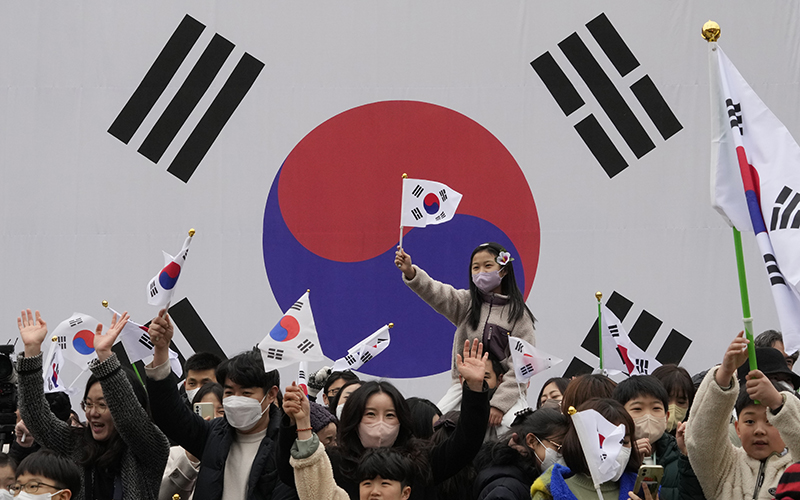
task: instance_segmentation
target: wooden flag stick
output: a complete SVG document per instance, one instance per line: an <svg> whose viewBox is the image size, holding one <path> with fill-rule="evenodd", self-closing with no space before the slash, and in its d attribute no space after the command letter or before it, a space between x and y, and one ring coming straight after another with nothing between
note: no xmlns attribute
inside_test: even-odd
<svg viewBox="0 0 800 500"><path fill-rule="evenodd" d="M597 300L598 314L598 329L599 351L599 366L601 373L603 369L603 357L602 334L602 312L601 307L602 292L598 291L595 295Z"/></svg>

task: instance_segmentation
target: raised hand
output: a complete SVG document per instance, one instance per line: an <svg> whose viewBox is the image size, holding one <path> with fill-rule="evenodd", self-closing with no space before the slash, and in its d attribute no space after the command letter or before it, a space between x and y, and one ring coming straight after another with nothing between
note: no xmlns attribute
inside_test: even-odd
<svg viewBox="0 0 800 500"><path fill-rule="evenodd" d="M166 308L162 308L159 312L157 316L153 318L148 328L148 332L151 340L154 346L154 358L152 364L153 367L162 365L169 360L169 347L174 334L174 328L172 324Z"/></svg>
<svg viewBox="0 0 800 500"><path fill-rule="evenodd" d="M397 252L396 250L395 264L404 274L407 280L410 280L414 278L416 274L416 270L412 266L412 262L411 258L402 248L398 248Z"/></svg>
<svg viewBox="0 0 800 500"><path fill-rule="evenodd" d="M105 335L102 334L103 324L97 324L94 340L94 347L98 357L101 362L107 359L111 356L111 349L116 341L120 333L129 319L129 314L125 311L119 319L116 313L113 316L111 326Z"/></svg>
<svg viewBox="0 0 800 500"><path fill-rule="evenodd" d="M783 397L777 389L776 390L770 379L759 370L753 370L746 376L746 391L752 400L761 403L774 410L780 407L783 403Z"/></svg>
<svg viewBox="0 0 800 500"><path fill-rule="evenodd" d="M41 345L46 337L48 332L46 322L42 320L38 309L35 313L35 321L32 310L28 309L21 312L21 315L17 319L20 336L23 342L25 355L27 357L32 357L38 355L41 351Z"/></svg>
<svg viewBox="0 0 800 500"><path fill-rule="evenodd" d="M483 345L478 339L474 339L471 346L469 340L465 341L463 352L463 357L459 354L456 355L456 365L459 372L471 390L478 392L483 391L483 383L485 372L485 362L488 358L488 352L483 353Z"/></svg>
<svg viewBox="0 0 800 500"><path fill-rule="evenodd" d="M298 428L305 428L310 427L310 405L301 387L297 386L294 381L291 386L286 387L283 399L283 407L284 411L289 418L292 424L296 424Z"/></svg>
<svg viewBox="0 0 800 500"><path fill-rule="evenodd" d="M686 430L687 422L683 422L678 425L676 432L676 440L678 447L682 454L688 456L688 452L686 447L685 440L686 436L685 435Z"/></svg>
<svg viewBox="0 0 800 500"><path fill-rule="evenodd" d="M742 365L748 358L747 349L748 339L744 337L744 331L740 331L728 347L724 355L721 366L717 369L716 376L716 380L720 387L728 387L732 377L740 365Z"/></svg>
<svg viewBox="0 0 800 500"><path fill-rule="evenodd" d="M648 438L641 438L635 441L635 445L640 455L645 457L649 457L652 452L652 446Z"/></svg>

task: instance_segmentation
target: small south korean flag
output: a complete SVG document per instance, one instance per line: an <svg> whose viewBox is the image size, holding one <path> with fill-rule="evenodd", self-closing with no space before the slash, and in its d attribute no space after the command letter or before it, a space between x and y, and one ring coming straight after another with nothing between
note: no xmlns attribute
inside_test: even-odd
<svg viewBox="0 0 800 500"><path fill-rule="evenodd" d="M95 331L99 322L94 318L86 314L75 312L72 316L58 325L51 335L57 337L57 341L62 351L64 358L74 363L83 370L88 369L88 363L97 357L93 346Z"/></svg>
<svg viewBox="0 0 800 500"><path fill-rule="evenodd" d="M509 337L509 345L517 381L520 382L531 378L534 374L539 373L561 362L563 360L536 348L520 338L514 337Z"/></svg>
<svg viewBox="0 0 800 500"><path fill-rule="evenodd" d="M330 371L357 370L367 362L371 360L389 346L390 342L390 336L389 329L393 327L392 322L382 327L372 334L349 349L347 355L336 360Z"/></svg>
<svg viewBox="0 0 800 500"><path fill-rule="evenodd" d="M278 322L258 344L266 369L270 370L287 366L300 361L320 361L324 358L314 320L309 299L309 291L305 292L285 313Z"/></svg>
<svg viewBox="0 0 800 500"><path fill-rule="evenodd" d="M162 251L164 259L164 268L150 280L147 286L148 304L161 307L166 305L171 301L178 279L185 264L188 251L192 238L195 233L192 228L179 253L174 257Z"/></svg>
<svg viewBox="0 0 800 500"><path fill-rule="evenodd" d="M51 345L45 363L45 370L43 371L44 393L67 392L67 389L61 377L61 373L64 363L61 345L57 336L53 336Z"/></svg>
<svg viewBox="0 0 800 500"><path fill-rule="evenodd" d="M439 224L451 220L455 214L462 197L462 195L444 184L433 181L405 178L403 182L401 221L401 227L424 227L430 224Z"/></svg>

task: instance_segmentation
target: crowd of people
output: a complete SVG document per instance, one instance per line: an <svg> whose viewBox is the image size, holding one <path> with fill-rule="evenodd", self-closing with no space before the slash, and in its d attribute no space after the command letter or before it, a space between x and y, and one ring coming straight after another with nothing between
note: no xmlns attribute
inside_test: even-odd
<svg viewBox="0 0 800 500"><path fill-rule="evenodd" d="M294 382L282 384L277 370L266 367L258 349L223 360L207 353L197 353L185 361L183 382L170 370L169 347L175 330L165 308L148 325L154 354L141 379L122 365L111 349L128 318L115 316L106 332L99 324L93 341L96 353L81 404L86 420L81 422L64 393L44 394L41 346L49 332L38 311L24 310L17 321L24 349L17 362L19 419L8 455L0 454L0 498L105 499L309 500L383 499L387 500L602 499L800 499L800 379L791 369L798 356L785 354L780 332L766 331L755 339L758 370L748 368L748 340L740 332L720 354L720 364L694 376L677 365L662 365L650 375L631 376L618 383L602 373L547 380L539 389L534 408L527 407L527 385L517 381L508 346L509 333L535 344L534 319L514 281L513 256L496 242L477 246L470 258L470 288L461 290L435 280L399 248L394 261L408 287L455 325L452 383L438 403L404 395L388 381L362 380L353 371L332 372L327 366L310 375L306 391ZM624 431L614 476L596 485L572 413L592 410ZM660 466L664 472L655 496L646 487L634 492L637 474L642 466Z"/></svg>

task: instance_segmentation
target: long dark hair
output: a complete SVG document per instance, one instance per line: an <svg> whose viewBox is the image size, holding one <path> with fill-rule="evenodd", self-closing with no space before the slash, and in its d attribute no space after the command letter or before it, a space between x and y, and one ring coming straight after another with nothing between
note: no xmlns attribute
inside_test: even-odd
<svg viewBox="0 0 800 500"><path fill-rule="evenodd" d="M98 441L93 438L90 424L84 428L75 428L75 432L82 435L83 454L78 463L84 467L92 467L103 472L114 475L120 472L122 456L128 446L116 431L105 441ZM122 368L123 373L127 376L129 382L133 389L134 395L149 417L151 416L147 392L139 379L132 371ZM96 376L92 373L87 382L83 398L85 402L89 391L93 385L100 382Z"/></svg>
<svg viewBox="0 0 800 500"><path fill-rule="evenodd" d="M501 268L505 270L505 275L501 282L501 294L508 296L510 306L508 316L508 322L513 323L522 318L524 314L528 315L532 323L536 322L535 318L527 306L516 281L512 261ZM472 274L471 265L475 254L481 251L487 251L496 257L506 249L494 241L477 246L471 254L468 268L469 288L471 299L471 304L468 313L469 324L473 330L478 330L482 305L484 301L483 295L472 281Z"/></svg>
<svg viewBox="0 0 800 500"><path fill-rule="evenodd" d="M417 477L424 478L429 474L427 470L427 462L423 452L427 450L424 442L413 437L411 413L404 397L391 383L384 381L370 381L365 383L350 395L343 409L338 429L337 444L338 451L342 458L342 471L346 476L353 477L361 457L365 454L366 450L361 443L358 433L358 429L368 401L373 395L381 393L388 395L392 401L400 427L398 435L392 447L399 449L414 462L417 468Z"/></svg>

